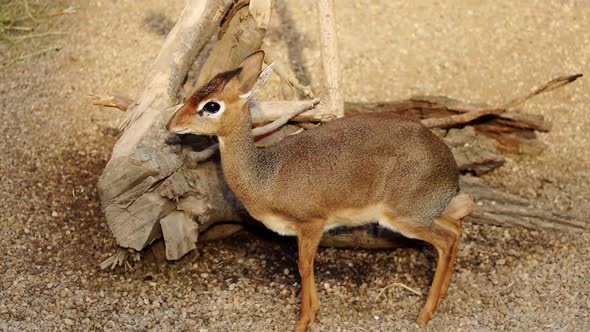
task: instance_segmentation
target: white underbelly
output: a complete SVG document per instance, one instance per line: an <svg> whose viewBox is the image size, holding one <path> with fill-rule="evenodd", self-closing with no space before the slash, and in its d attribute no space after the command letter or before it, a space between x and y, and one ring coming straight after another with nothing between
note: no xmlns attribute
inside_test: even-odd
<svg viewBox="0 0 590 332"><path fill-rule="evenodd" d="M297 232L296 223L289 221L286 219L276 215L267 215L262 218L258 219L269 229L274 232L284 236L296 236Z"/></svg>
<svg viewBox="0 0 590 332"><path fill-rule="evenodd" d="M373 223L381 223L385 217L385 209L382 204L367 206L366 208L346 209L336 211L330 215L326 224L325 229L326 230L332 229L338 227L353 227Z"/></svg>
<svg viewBox="0 0 590 332"><path fill-rule="evenodd" d="M365 208L357 209L344 209L336 211L330 214L324 227L324 231L339 227L351 227L374 223L378 223L384 227L397 232L399 231L385 216L385 206L381 204L377 204ZM297 222L290 221L278 215L266 215L259 219L268 229L281 235L293 236L297 236Z"/></svg>

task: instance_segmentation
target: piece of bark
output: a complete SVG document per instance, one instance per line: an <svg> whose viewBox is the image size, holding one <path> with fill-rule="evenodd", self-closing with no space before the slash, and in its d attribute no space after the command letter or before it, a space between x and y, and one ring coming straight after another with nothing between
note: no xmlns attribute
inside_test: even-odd
<svg viewBox="0 0 590 332"><path fill-rule="evenodd" d="M187 253L196 248L196 244L199 232L197 223L195 223L190 215L181 211L176 211L169 214L160 220L161 227L166 249L166 260L177 260L184 256Z"/></svg>
<svg viewBox="0 0 590 332"><path fill-rule="evenodd" d="M153 222L153 220L158 220L176 209L174 203L154 192L148 192L143 194L136 199L128 201L126 196L123 201L118 201L124 204L108 204L104 210L110 228L118 243L124 244L123 247L139 250L160 237L161 231L159 224ZM131 196L136 193L133 191L125 194ZM126 205L127 201L130 205Z"/></svg>
<svg viewBox="0 0 590 332"><path fill-rule="evenodd" d="M444 142L450 147L454 157L461 171L481 175L489 172L501 166L504 162L504 157L496 148L490 139L477 134L475 130L471 125L461 129L451 129L442 137Z"/></svg>

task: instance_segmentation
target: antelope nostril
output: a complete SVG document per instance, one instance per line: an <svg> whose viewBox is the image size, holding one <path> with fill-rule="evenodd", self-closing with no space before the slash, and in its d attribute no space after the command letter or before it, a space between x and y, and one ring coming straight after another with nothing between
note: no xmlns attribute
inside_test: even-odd
<svg viewBox="0 0 590 332"><path fill-rule="evenodd" d="M173 118L169 120L165 126L166 130L170 131L172 126L171 125L173 121Z"/></svg>

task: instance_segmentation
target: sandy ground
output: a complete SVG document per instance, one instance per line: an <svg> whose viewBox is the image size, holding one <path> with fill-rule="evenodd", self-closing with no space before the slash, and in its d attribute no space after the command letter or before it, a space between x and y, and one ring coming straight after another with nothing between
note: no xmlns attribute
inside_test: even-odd
<svg viewBox="0 0 590 332"><path fill-rule="evenodd" d="M113 130L121 116L120 112L90 106L89 93L136 95L146 69L156 55L164 37L145 27L144 18L158 12L174 20L182 8L182 1L61 1L79 7L76 14L56 18L58 27L69 34L45 40L48 45L59 45L60 49L0 72L0 207L0 331L44 330L283 331L292 328L298 312L295 242L291 239L243 233L232 238L204 245L176 263L156 263L148 254L130 270L101 271L97 264L116 248L99 207L95 185L115 141ZM338 1L337 15L346 100L353 101L397 100L414 94L443 95L474 102L500 103L528 92L533 87L558 75L590 71L590 4L586 1L416 1L369 1ZM590 326L590 235L557 234L467 224L450 293L426 329L445 331L539 330L584 331ZM320 249L315 272L322 306L320 321L311 328L315 331L368 331L421 330L414 321L425 298L393 286L376 298L385 286L399 282L426 293L434 268L434 251L426 246L389 251ZM585 219L590 216L589 126L590 84L585 78L569 87L535 99L525 107L526 111L545 115L555 124L552 132L541 136L549 146L541 157L510 157L505 167L487 178L489 182ZM312 0L279 3L268 39L317 91L320 61Z"/></svg>

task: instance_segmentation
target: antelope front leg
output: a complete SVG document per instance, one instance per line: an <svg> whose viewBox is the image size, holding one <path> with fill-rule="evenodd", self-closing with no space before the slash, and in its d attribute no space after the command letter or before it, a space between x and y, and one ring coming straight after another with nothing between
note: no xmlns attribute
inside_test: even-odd
<svg viewBox="0 0 590 332"><path fill-rule="evenodd" d="M298 231L298 265L301 278L301 305L300 318L296 325L294 330L298 332L304 332L309 324L314 321L319 309L319 302L315 283L313 270L314 258L323 233L323 222L321 223L310 223L301 226Z"/></svg>

